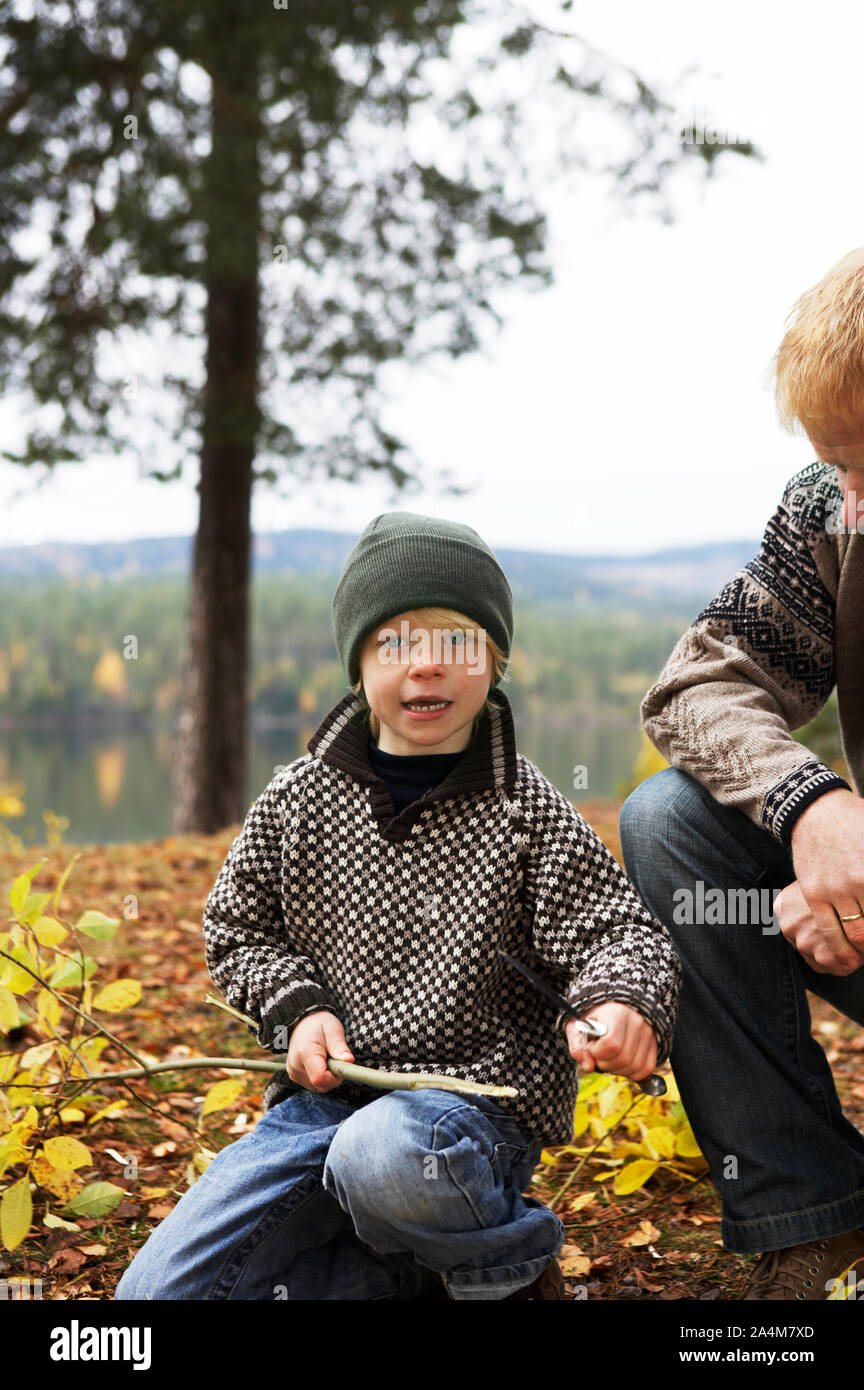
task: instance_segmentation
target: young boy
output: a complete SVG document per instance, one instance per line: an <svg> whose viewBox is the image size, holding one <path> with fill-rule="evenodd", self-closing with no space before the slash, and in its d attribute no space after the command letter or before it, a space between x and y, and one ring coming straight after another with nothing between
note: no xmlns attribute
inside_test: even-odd
<svg viewBox="0 0 864 1390"><path fill-rule="evenodd" d="M573 1060L641 1080L669 1053L680 970L665 929L649 914L613 858L571 805L516 748L510 705L498 687L513 637L512 594L495 556L471 527L406 513L390 513L369 524L346 563L332 606L337 648L353 689L327 714L302 757L279 771L252 807L210 894L204 914L208 967L230 1004L257 1020L260 1045L287 1052L286 1067L265 1090L265 1114L251 1134L224 1148L141 1250L119 1284L116 1298L289 1299L407 1299L444 1286L451 1299L562 1298L560 1220L536 1199L522 1196L544 1145L570 1142L577 1084ZM519 1095L497 1099L437 1089L383 1092L340 1080L326 1069L328 1055L387 1072L417 1071L515 1087ZM608 1023L607 1035L589 1044L571 1019L562 1034L554 1007L501 958L502 949L537 970L585 1015Z"/></svg>

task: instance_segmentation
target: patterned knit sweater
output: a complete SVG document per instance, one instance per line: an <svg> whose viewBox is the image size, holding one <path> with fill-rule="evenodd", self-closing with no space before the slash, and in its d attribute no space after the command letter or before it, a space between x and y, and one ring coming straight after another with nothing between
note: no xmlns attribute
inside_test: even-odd
<svg viewBox="0 0 864 1390"><path fill-rule="evenodd" d="M307 746L310 752L277 772L250 810L208 897L203 920L209 971L229 1002L256 1020L259 1044L285 1052L287 1031L305 1014L326 1007L338 1015L357 1063L388 1071L419 1071L517 1087L518 1097L499 1100L527 1136L548 1144L570 1142L578 1079L555 1008L497 954L504 949L536 970L582 1011L605 1000L624 1001L649 1020L658 1039L660 1062L669 1055L681 969L666 931L646 909L624 873L579 813L516 748L511 710L503 692L493 687L494 714L486 713L474 741L446 779L395 816L389 790L369 767L367 716L354 694L346 695L326 717ZM300 1088L282 1071L264 1092L266 1109ZM338 1094L363 1102L376 1098L376 1091L342 1082Z"/></svg>
<svg viewBox="0 0 864 1390"><path fill-rule="evenodd" d="M818 797L848 783L790 735L815 717L836 685L844 753L857 794L864 792L864 536L840 531L836 514L843 496L833 466L814 462L791 479L765 533L760 553L724 587L677 643L657 682L646 694L641 711L644 730L667 761L703 782L717 801L738 808L788 847L795 819Z"/></svg>

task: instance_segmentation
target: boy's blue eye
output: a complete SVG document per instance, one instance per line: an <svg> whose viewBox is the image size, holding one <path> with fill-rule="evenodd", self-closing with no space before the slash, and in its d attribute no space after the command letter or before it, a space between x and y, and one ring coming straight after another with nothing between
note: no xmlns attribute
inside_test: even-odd
<svg viewBox="0 0 864 1390"><path fill-rule="evenodd" d="M394 635L382 639L379 644L381 647L394 648L398 647L401 643L401 639L398 635Z"/></svg>
<svg viewBox="0 0 864 1390"><path fill-rule="evenodd" d="M452 645L463 645L465 641L465 634L462 632L454 632L450 634L450 640Z"/></svg>

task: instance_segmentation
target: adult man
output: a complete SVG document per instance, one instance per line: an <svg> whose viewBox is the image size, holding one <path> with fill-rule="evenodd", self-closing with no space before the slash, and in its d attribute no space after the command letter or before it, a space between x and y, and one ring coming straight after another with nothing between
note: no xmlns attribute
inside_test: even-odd
<svg viewBox="0 0 864 1390"><path fill-rule="evenodd" d="M864 1273L864 1137L842 1114L827 1058L811 1034L807 988L864 1025L864 537L864 247L849 254L799 301L776 358L778 410L785 427L802 426L818 459L791 479L765 533L759 555L728 583L681 638L642 706L643 729L671 765L638 788L622 809L621 832L626 868L650 910L671 930L685 970L672 1063L687 1112L723 1199L723 1240L740 1253L761 1253L744 1298L813 1300L827 1298ZM853 787L790 735L816 715L836 687L844 751ZM743 923L734 908L754 886L748 902L775 895L775 915L756 910ZM712 912L692 908L711 900Z"/></svg>

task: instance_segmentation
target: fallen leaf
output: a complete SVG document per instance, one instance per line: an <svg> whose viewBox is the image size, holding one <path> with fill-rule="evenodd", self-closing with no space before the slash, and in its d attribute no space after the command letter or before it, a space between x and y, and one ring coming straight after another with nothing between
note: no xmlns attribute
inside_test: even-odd
<svg viewBox="0 0 864 1390"><path fill-rule="evenodd" d="M612 1255L602 1255L591 1260L591 1272L601 1271L610 1268L614 1262Z"/></svg>
<svg viewBox="0 0 864 1390"><path fill-rule="evenodd" d="M103 1244L98 1243L90 1245L79 1247L81 1251L84 1255L96 1257L97 1256L104 1256L107 1252L107 1247Z"/></svg>
<svg viewBox="0 0 864 1390"><path fill-rule="evenodd" d="M591 1266L591 1260L578 1245L565 1244L561 1249L557 1258L563 1274L567 1277L581 1276L589 1273Z"/></svg>
<svg viewBox="0 0 864 1390"><path fill-rule="evenodd" d="M110 1216L112 1220L132 1218L140 1216L140 1208L127 1199L123 1199L113 1211Z"/></svg>
<svg viewBox="0 0 864 1390"><path fill-rule="evenodd" d="M148 1216L161 1220L170 1215L174 1208L175 1203L162 1202L158 1202L148 1208Z"/></svg>
<svg viewBox="0 0 864 1390"><path fill-rule="evenodd" d="M154 1157L160 1158L164 1157L175 1152L177 1148L176 1142L172 1141L166 1141L151 1147L150 1152Z"/></svg>
<svg viewBox="0 0 864 1390"><path fill-rule="evenodd" d="M661 1231L648 1220L642 1220L637 1230L619 1240L619 1244L626 1247L636 1247L645 1246L660 1237Z"/></svg>
<svg viewBox="0 0 864 1390"><path fill-rule="evenodd" d="M585 1192L575 1197L567 1203L568 1211L580 1211L590 1203L596 1200L597 1196L596 1192Z"/></svg>
<svg viewBox="0 0 864 1390"><path fill-rule="evenodd" d="M649 1292L657 1293L663 1291L664 1285L650 1282L643 1274L641 1270L637 1267L634 1272L635 1279L638 1286Z"/></svg>
<svg viewBox="0 0 864 1390"><path fill-rule="evenodd" d="M75 1273L86 1260L86 1256L78 1249L74 1247L65 1247L50 1257L48 1264L48 1268L59 1273Z"/></svg>

